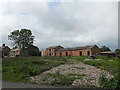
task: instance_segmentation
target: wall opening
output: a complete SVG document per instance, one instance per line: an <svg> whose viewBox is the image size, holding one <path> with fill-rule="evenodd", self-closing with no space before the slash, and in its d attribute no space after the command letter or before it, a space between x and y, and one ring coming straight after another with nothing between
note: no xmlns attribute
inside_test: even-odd
<svg viewBox="0 0 120 90"><path fill-rule="evenodd" d="M80 53L80 56L82 56L82 51L78 52Z"/></svg>
<svg viewBox="0 0 120 90"><path fill-rule="evenodd" d="M51 56L51 52L49 55Z"/></svg>
<svg viewBox="0 0 120 90"><path fill-rule="evenodd" d="M66 56L68 56L68 52L66 52Z"/></svg>
<svg viewBox="0 0 120 90"><path fill-rule="evenodd" d="M90 56L90 51L87 51L87 55Z"/></svg>
<svg viewBox="0 0 120 90"><path fill-rule="evenodd" d="M60 51L60 56L62 56L62 53Z"/></svg>

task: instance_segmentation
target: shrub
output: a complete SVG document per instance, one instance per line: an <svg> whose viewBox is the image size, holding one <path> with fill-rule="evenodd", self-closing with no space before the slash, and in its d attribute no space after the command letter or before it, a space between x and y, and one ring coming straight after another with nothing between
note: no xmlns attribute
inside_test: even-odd
<svg viewBox="0 0 120 90"><path fill-rule="evenodd" d="M40 56L39 48L37 46L31 45L27 48L28 55L31 56Z"/></svg>
<svg viewBox="0 0 120 90"><path fill-rule="evenodd" d="M103 85L103 88L112 89L118 89L119 88L118 79L118 74L114 74L116 75L112 78L110 79L108 79L103 75L100 77L99 82L102 87Z"/></svg>

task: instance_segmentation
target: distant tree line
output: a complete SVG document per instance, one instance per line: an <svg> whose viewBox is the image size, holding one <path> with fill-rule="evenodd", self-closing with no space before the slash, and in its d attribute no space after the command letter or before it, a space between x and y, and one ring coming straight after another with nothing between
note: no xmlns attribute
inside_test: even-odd
<svg viewBox="0 0 120 90"><path fill-rule="evenodd" d="M120 49L116 49L115 52L116 54L120 54Z"/></svg>
<svg viewBox="0 0 120 90"><path fill-rule="evenodd" d="M107 51L111 51L109 47L106 46L102 46L100 49L101 52ZM116 48L118 49L115 49L115 53L118 54L120 54L120 49Z"/></svg>
<svg viewBox="0 0 120 90"><path fill-rule="evenodd" d="M112 51L108 48L110 47L102 46L100 49L101 52L108 51Z"/></svg>

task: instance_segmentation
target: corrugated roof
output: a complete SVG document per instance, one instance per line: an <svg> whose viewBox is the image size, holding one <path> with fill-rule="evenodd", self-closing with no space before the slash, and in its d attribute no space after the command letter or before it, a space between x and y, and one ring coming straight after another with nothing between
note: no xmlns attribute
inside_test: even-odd
<svg viewBox="0 0 120 90"><path fill-rule="evenodd" d="M105 52L100 52L103 53L115 53L111 51L103 51Z"/></svg>

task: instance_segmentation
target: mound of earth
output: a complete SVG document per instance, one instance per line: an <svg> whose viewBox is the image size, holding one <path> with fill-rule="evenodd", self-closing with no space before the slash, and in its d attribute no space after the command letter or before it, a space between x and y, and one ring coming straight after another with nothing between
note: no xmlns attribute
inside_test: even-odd
<svg viewBox="0 0 120 90"><path fill-rule="evenodd" d="M65 81L69 79L71 80L71 83L69 83L70 86L79 87L92 87L90 86L98 87L102 87L99 84L99 77L103 74L109 79L115 77L109 73L110 72L100 70L93 66L85 64L81 62L79 63L71 64L67 64L61 65L57 67L55 67L48 71L43 72L42 74L37 76L33 77L30 78L32 82L34 82L40 84L52 84L56 83L57 84L62 84L60 83L63 78L61 77L64 76L64 80L66 80L63 82L67 82ZM61 75L60 77L58 76Z"/></svg>

